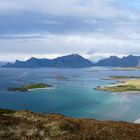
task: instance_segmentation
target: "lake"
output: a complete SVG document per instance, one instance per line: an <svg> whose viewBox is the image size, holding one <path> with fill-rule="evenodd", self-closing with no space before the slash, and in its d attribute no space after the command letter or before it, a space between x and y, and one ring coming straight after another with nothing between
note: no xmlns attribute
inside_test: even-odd
<svg viewBox="0 0 140 140"><path fill-rule="evenodd" d="M99 67L92 67L94 68L76 69L61 69L51 68L29 69L15 69L11 68L7 69L4 68L0 69L0 108L3 108L19 110L30 110L35 112L48 113L59 113L63 114L67 116L81 118L94 118L100 120L126 121L133 122L139 118L140 118L140 96L131 94L121 93L112 93L93 90L97 86L106 85L116 83L116 81L112 80L104 80L103 78L110 76L122 75L125 76L140 76L140 70L122 71L118 71L113 68ZM21 93L19 92L13 93L6 90L9 87L18 86L22 86L28 84L33 84L36 83L46 83L54 86L50 89L43 89L33 90L26 93Z"/></svg>

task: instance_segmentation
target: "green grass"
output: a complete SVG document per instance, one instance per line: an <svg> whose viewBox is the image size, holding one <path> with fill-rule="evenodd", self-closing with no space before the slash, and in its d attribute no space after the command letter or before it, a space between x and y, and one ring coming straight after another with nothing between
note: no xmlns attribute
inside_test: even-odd
<svg viewBox="0 0 140 140"><path fill-rule="evenodd" d="M139 76L111 76L111 78L116 79L136 79L140 78Z"/></svg>
<svg viewBox="0 0 140 140"><path fill-rule="evenodd" d="M16 111L5 109L0 109L0 114L14 114L15 112Z"/></svg>
<svg viewBox="0 0 140 140"><path fill-rule="evenodd" d="M30 89L43 88L45 88L49 87L51 86L46 84L40 83L38 84L36 84L26 85L21 88Z"/></svg>
<svg viewBox="0 0 140 140"><path fill-rule="evenodd" d="M140 70L140 68L136 67L126 67L124 68L116 68L113 70L120 71L129 71L136 70Z"/></svg>

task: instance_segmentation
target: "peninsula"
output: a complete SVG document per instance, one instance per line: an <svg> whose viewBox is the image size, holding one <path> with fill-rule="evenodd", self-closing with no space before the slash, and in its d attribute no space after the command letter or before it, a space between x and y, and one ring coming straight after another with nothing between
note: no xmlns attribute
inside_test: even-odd
<svg viewBox="0 0 140 140"><path fill-rule="evenodd" d="M104 86L100 86L96 87L96 90L100 91L115 92L134 92L132 91L136 92L140 91L140 77L136 76L114 76L110 77L106 80L110 80L113 79L118 81L119 83L114 85Z"/></svg>

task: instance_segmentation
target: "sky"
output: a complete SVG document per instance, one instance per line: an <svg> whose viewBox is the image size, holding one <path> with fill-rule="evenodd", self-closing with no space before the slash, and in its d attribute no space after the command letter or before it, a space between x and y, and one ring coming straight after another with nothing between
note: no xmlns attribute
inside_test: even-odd
<svg viewBox="0 0 140 140"><path fill-rule="evenodd" d="M102 58L108 57L112 55L116 55L120 57L125 56L131 54L136 55L140 55L140 0L0 0L0 61L14 61L17 59L21 60L25 60L31 57L46 58L53 58L64 55L73 54L77 53L93 61L93 62L98 60Z"/></svg>

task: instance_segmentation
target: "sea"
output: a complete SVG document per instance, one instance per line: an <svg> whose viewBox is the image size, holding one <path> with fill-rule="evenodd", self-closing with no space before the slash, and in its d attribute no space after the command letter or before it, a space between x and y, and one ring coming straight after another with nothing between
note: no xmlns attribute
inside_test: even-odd
<svg viewBox="0 0 140 140"><path fill-rule="evenodd" d="M93 118L99 120L124 121L130 122L134 122L140 118L140 94L128 93L115 93L100 91L96 91L95 88L99 86L114 84L118 82L114 80L106 80L110 76L140 76L140 70L123 70L110 67L90 67L92 68L70 69L44 68L29 69L17 68L0 68L0 108L8 109L21 110L28 110L41 113L58 113L62 114L66 116L80 118ZM33 84L38 83L45 83L53 86L47 89L41 89L31 90L28 92L11 92L7 91L7 87L19 87L24 85Z"/></svg>

